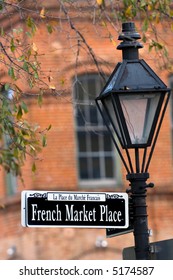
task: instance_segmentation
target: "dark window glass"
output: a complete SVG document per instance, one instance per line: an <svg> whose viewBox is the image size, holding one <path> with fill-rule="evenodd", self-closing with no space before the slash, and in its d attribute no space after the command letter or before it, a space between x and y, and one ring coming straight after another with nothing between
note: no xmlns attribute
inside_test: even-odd
<svg viewBox="0 0 173 280"><path fill-rule="evenodd" d="M91 151L94 152L99 152L99 135L93 132L90 133L91 147Z"/></svg>
<svg viewBox="0 0 173 280"><path fill-rule="evenodd" d="M97 156L96 158L93 158L93 165L92 163L93 171L93 178L95 179L99 179L101 177L100 170L101 172L100 167L100 160Z"/></svg>
<svg viewBox="0 0 173 280"><path fill-rule="evenodd" d="M77 111L76 117L78 126L84 126L85 122L85 115L84 111L80 110L82 109L80 107Z"/></svg>
<svg viewBox="0 0 173 280"><path fill-rule="evenodd" d="M82 179L88 179L89 177L87 159L88 158L82 157L80 158L79 159L79 163L80 177Z"/></svg>
<svg viewBox="0 0 173 280"><path fill-rule="evenodd" d="M93 125L97 125L99 121L98 117L98 113L96 109L96 106L92 105L91 105L89 109L90 117L90 121L92 124Z"/></svg>
<svg viewBox="0 0 173 280"><path fill-rule="evenodd" d="M105 133L104 138L104 150L107 151L111 151L112 149L111 143L111 139L109 135L107 134L109 133Z"/></svg>
<svg viewBox="0 0 173 280"><path fill-rule="evenodd" d="M79 131L78 131L77 135L78 135L79 152L86 152L87 150L87 149L86 143L87 145L86 141L87 143L86 137L86 133L82 131L83 132Z"/></svg>
<svg viewBox="0 0 173 280"><path fill-rule="evenodd" d="M113 168L112 170L113 162L113 158L111 157L106 157L105 160L105 165L106 173L106 177L111 178L112 178L113 174Z"/></svg>

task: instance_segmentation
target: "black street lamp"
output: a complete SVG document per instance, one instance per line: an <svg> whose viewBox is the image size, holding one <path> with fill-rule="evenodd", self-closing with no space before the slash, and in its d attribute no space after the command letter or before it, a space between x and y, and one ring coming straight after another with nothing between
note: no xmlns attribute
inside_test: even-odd
<svg viewBox="0 0 173 280"><path fill-rule="evenodd" d="M144 47L136 40L140 39L140 35L136 32L134 22L122 23L122 32L118 39L122 41L117 49L122 50L123 61L117 65L100 94L96 99L96 103L113 141L127 172L126 178L130 181L130 189L128 191L132 201L134 216L134 235L136 259L150 259L149 237L146 204L146 188L154 186L153 184L147 184L146 182L149 177L148 169L158 136L170 95L170 90L148 65L145 61L139 58L138 49ZM125 152L121 153L120 144ZM134 165L133 163L133 157L135 160Z"/></svg>

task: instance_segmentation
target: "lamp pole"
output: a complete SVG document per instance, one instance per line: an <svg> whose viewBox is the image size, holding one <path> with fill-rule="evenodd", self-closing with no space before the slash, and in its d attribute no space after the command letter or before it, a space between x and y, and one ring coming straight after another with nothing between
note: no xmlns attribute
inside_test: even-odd
<svg viewBox="0 0 173 280"><path fill-rule="evenodd" d="M130 194L132 202L133 212L133 219L134 237L135 249L136 259L142 260L146 260L150 259L149 233L148 226L148 218L147 211L146 198L147 190L146 190L149 185L154 186L151 184L147 185L146 182L149 177L149 173L136 173L132 174L128 174L126 177L130 182L131 189L126 191Z"/></svg>
<svg viewBox="0 0 173 280"><path fill-rule="evenodd" d="M103 119L127 173L126 179L130 182L130 187L127 191L132 202L133 214L133 220L134 238L136 259L145 260L150 259L150 251L149 238L148 221L146 199L148 187L154 187L152 183L146 184L149 177L148 169L154 150L171 92L163 82L154 72L145 61L139 58L138 49L143 48L142 44L137 41L141 37L136 30L133 22L122 23L122 31L118 39L122 41L116 49L122 50L123 63L118 63L100 94L96 99L96 104ZM124 151L124 153L121 152L120 145Z"/></svg>

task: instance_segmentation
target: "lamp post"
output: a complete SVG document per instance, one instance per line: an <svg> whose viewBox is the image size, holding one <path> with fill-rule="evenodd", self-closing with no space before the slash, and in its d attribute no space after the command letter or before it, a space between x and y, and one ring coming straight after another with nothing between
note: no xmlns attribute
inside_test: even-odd
<svg viewBox="0 0 173 280"><path fill-rule="evenodd" d="M134 236L136 259L150 259L149 238L146 199L147 187L153 187L153 184L147 184L146 182L149 177L148 169L153 153L170 95L170 90L148 65L145 61L139 58L138 49L144 47L136 40L140 39L140 35L136 30L133 22L122 23L122 31L118 39L122 41L116 49L122 50L123 61L117 65L100 94L96 99L96 104L103 118L112 139L122 161L127 173L126 179L130 182L130 189L127 190L132 201L134 217L133 218ZM124 151L122 152L120 145Z"/></svg>

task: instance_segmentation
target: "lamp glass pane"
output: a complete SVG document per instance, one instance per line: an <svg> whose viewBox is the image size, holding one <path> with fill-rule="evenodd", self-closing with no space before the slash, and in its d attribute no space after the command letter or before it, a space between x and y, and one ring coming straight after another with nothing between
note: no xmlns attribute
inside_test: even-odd
<svg viewBox="0 0 173 280"><path fill-rule="evenodd" d="M115 130L119 140L122 146L124 147L126 143L123 129L121 119L120 121L119 110L117 109L117 105L115 101L114 103L112 99L109 95L109 97L105 98L104 102L105 108L106 106L108 118L114 129Z"/></svg>
<svg viewBox="0 0 173 280"><path fill-rule="evenodd" d="M132 144L147 144L149 138L153 123L155 115L158 105L160 97L160 93L145 93L143 94L125 94L119 95L119 97L126 124Z"/></svg>

